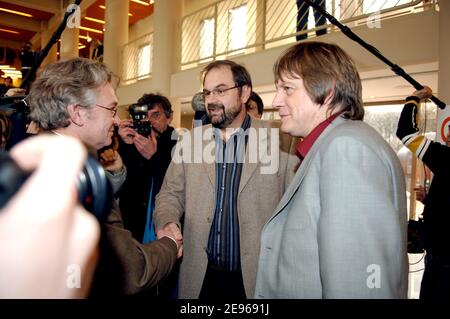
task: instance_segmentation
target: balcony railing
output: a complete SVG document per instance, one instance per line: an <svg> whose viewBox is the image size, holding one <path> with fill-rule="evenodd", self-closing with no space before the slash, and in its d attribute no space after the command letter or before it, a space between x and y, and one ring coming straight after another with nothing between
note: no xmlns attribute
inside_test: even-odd
<svg viewBox="0 0 450 319"><path fill-rule="evenodd" d="M292 0L222 0L183 17L182 22L181 69L186 69L214 60L227 58L240 54L247 54L274 47L288 44L308 37L340 31L325 19L317 14L302 1ZM377 28L381 20L397 16L435 8L437 0L426 1L420 0L315 0L324 6L326 10L348 26L354 26L365 24L370 28Z"/></svg>
<svg viewBox="0 0 450 319"><path fill-rule="evenodd" d="M152 71L153 42L153 33L149 33L124 45L122 49L122 78L123 84L131 84L139 80L147 78L151 75Z"/></svg>

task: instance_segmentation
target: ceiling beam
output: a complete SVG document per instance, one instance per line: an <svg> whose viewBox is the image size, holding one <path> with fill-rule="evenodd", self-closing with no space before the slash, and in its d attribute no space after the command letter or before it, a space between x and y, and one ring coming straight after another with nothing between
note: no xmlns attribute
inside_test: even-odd
<svg viewBox="0 0 450 319"><path fill-rule="evenodd" d="M4 2L12 4L30 8L43 11L48 12L55 14L59 13L61 9L61 1L59 0L25 0L1 0Z"/></svg>
<svg viewBox="0 0 450 319"><path fill-rule="evenodd" d="M11 27L15 27L21 29L27 30L35 32L40 32L41 30L41 25L39 21L24 17L13 15L6 13L0 12L0 18L1 24L7 26Z"/></svg>

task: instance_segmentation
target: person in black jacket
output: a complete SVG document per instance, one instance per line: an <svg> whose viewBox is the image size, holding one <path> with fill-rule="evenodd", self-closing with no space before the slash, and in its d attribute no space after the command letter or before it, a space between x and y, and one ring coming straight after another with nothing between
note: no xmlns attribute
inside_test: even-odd
<svg viewBox="0 0 450 319"><path fill-rule="evenodd" d="M406 99L406 103L401 113L396 134L399 139L431 170L434 175L429 191L424 200L424 210L423 214L424 226L424 241L426 253L425 262L425 269L421 284L420 299L428 300L437 299L450 299L450 238L447 233L450 225L450 197L448 193L448 184L450 180L450 147L428 139L419 133L416 118L418 103L432 96L432 91L428 86L423 89L415 92Z"/></svg>
<svg viewBox="0 0 450 319"><path fill-rule="evenodd" d="M31 70L36 59L36 54L32 47L32 46L31 42L26 42L22 48L20 52L21 69L22 77L22 82L27 77L30 71Z"/></svg>
<svg viewBox="0 0 450 319"><path fill-rule="evenodd" d="M176 142L176 137L172 138L175 129L169 125L172 120L172 107L170 101L164 96L157 94L145 94L138 100L138 104L148 106L147 118L153 127L148 137L141 135L134 129L132 120L122 120L119 129L120 143L119 152L127 169L127 177L120 192L119 199L120 208L123 216L125 228L131 231L135 239L143 243L148 243L156 240L153 220L152 216L155 203L155 198L161 187L167 169L171 161L171 151ZM158 295L171 293L162 293L160 287Z"/></svg>

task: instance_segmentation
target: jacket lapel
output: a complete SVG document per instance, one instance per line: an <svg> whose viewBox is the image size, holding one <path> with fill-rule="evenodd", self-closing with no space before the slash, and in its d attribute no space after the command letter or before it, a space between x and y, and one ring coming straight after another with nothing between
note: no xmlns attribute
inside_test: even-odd
<svg viewBox="0 0 450 319"><path fill-rule="evenodd" d="M216 147L214 138L212 134L213 130L211 125L207 125L205 130L209 130L206 133L208 136L211 135L211 138L207 138L203 139L203 146L202 150L204 153L206 149L207 150L211 149L211 153L207 152L209 154L202 154L202 156L206 156L210 157L211 156L212 161L207 161L203 157L204 166L210 182L213 188L215 189L215 182L216 172L215 167L216 163L215 154Z"/></svg>

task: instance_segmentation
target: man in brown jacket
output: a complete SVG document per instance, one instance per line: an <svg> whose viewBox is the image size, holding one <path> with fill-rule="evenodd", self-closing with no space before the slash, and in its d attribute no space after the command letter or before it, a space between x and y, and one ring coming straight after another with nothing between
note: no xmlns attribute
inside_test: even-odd
<svg viewBox="0 0 450 319"><path fill-rule="evenodd" d="M243 299L253 296L255 284L260 232L264 224L270 217L295 171L298 160L293 153L295 143L290 137L283 135L269 122L258 120L247 115L245 105L253 88L250 76L244 67L231 61L217 61L208 65L203 72L203 82L206 110L212 125L197 127L181 136L156 201L155 222L158 235L163 235L162 231L170 231L177 240L183 239L183 259L180 270L179 297L219 300L228 299ZM179 222L184 216L184 223Z"/></svg>
<svg viewBox="0 0 450 319"><path fill-rule="evenodd" d="M67 60L56 62L45 67L38 78L33 84L30 93L26 99L30 107L30 117L45 131L60 135L76 137L92 149L97 150L111 143L114 125L118 125L120 121L117 116L118 102L111 84L112 74L103 63L81 58ZM94 280L93 294L97 296L138 293L153 286L169 274L176 260L181 243L170 237L169 233L162 234L161 239L150 244L141 244L134 239L129 231L124 229L120 212L115 202L112 211L107 220L102 226L102 230L100 250L100 260Z"/></svg>

